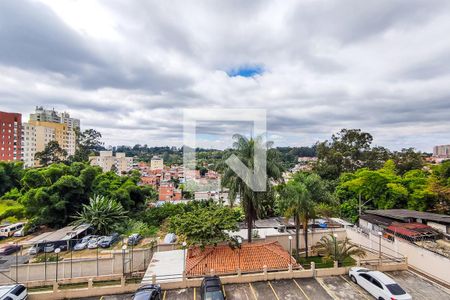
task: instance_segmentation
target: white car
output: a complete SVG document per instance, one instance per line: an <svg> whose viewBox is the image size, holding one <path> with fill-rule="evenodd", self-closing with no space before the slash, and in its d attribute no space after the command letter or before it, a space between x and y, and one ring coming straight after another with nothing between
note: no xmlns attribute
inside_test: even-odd
<svg viewBox="0 0 450 300"><path fill-rule="evenodd" d="M379 271L375 271L360 267L352 267L349 271L349 276L353 282L359 285L378 300L412 300L412 297L406 292L391 278L383 273Z"/></svg>
<svg viewBox="0 0 450 300"><path fill-rule="evenodd" d="M28 295L27 290L25 286L21 284L18 284L14 285L0 286L0 299L22 300L27 299Z"/></svg>

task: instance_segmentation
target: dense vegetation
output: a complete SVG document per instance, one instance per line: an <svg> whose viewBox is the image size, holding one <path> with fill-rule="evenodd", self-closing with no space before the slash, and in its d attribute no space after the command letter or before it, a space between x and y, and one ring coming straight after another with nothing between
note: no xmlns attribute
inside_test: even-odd
<svg viewBox="0 0 450 300"><path fill-rule="evenodd" d="M139 185L140 175L136 171L121 177L112 172L102 172L100 168L88 165L88 156L102 149L101 134L93 130L88 130L78 134L78 150L74 156L63 158L57 145L49 145L39 156L43 166L38 168L23 169L22 163L12 163L0 162L0 221L28 218L29 223L57 228L78 220L87 221L95 217L99 232L119 231L123 233L139 232L145 235L174 231L190 244L203 246L231 238L223 231L234 229L237 221L245 221L248 225L249 239L253 235L252 226L255 219L279 215L294 218L297 228L305 227L309 219L319 216L324 217L340 216L351 221L357 221L359 213L359 203L364 203L363 209L406 208L450 214L450 161L434 166L425 164L422 153L409 149L393 152L385 148L372 146L372 135L359 130L343 129L328 141L321 142L311 147L293 147L271 148L271 143L264 143L258 138L250 139L237 135L232 149L222 151L197 149L198 168L214 169L221 173L223 186L229 189L230 200L240 199L241 207L227 208L208 202L192 202L188 204L167 204L157 207L149 207L148 203L156 201L156 193L151 187ZM267 147L267 163L268 179L266 192L253 192L247 185L224 161L234 154L252 171L254 147ZM151 147L137 145L133 147L120 146L113 149L145 161L156 155L162 156L167 164L181 163L183 148L169 147ZM310 171L294 174L290 180L284 183L281 174L296 163L299 156L315 156L319 159Z"/></svg>
<svg viewBox="0 0 450 300"><path fill-rule="evenodd" d="M13 200L23 206L21 213L35 225L47 225L53 227L60 227L68 224L81 209L83 205L89 203L89 199L95 195L101 195L118 202L128 211L133 214L145 209L147 200L156 198L156 192L150 187L137 185L140 179L139 174L134 173L128 176L119 176L112 172L103 173L101 169L84 163L75 162L69 165L61 163L39 168L26 169L21 172L20 178L16 178L16 172L11 172L11 177L7 176L6 182L10 182L12 189L2 195L0 199L5 200ZM18 167L22 164L14 164Z"/></svg>

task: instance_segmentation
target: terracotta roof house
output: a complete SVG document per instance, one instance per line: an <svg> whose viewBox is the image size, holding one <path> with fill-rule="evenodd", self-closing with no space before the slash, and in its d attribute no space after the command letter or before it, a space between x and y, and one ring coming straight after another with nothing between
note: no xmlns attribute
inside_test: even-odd
<svg viewBox="0 0 450 300"><path fill-rule="evenodd" d="M198 247L188 250L186 261L186 275L189 277L202 276L210 273L212 268L215 274L219 274L236 273L239 266L242 272L262 271L264 266L267 266L268 270L273 269L288 269L290 263L295 267L299 266L293 257L277 242L271 242L269 243L263 243L243 244L240 249L233 250L227 245L212 246L206 247L203 251Z"/></svg>

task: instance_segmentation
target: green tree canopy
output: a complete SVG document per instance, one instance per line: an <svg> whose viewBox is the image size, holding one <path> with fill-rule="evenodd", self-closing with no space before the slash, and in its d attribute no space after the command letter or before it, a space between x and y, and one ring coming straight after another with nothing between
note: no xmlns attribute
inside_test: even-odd
<svg viewBox="0 0 450 300"><path fill-rule="evenodd" d="M380 170L370 170L366 168L360 169L354 173L345 173L341 175L339 184L336 189L336 196L341 200L341 211L346 218L355 221L358 215L359 198L361 197L361 202L366 204L367 207L379 209L404 208L423 211L432 209L438 200L437 194L433 189L433 176L430 172L418 169L408 171L402 175L399 173L396 165L393 160L388 160Z"/></svg>
<svg viewBox="0 0 450 300"><path fill-rule="evenodd" d="M186 241L189 246L199 246L203 248L208 245L217 245L217 244L225 241L229 241L230 237L229 233L225 231L238 231L238 221L240 221L240 213L232 208L216 205L212 205L208 207L198 207L182 214L170 217L169 225L169 229L182 239Z"/></svg>
<svg viewBox="0 0 450 300"><path fill-rule="evenodd" d="M53 163L57 163L65 161L67 157L67 151L62 148L56 140L55 140L48 142L43 151L35 153L35 159L39 161L39 164L43 166L47 166Z"/></svg>
<svg viewBox="0 0 450 300"><path fill-rule="evenodd" d="M304 234L306 256L308 256L308 235L306 234L309 220L316 217L316 208L324 209L324 204L330 204L334 202L334 199L323 180L317 174L300 172L293 175L295 176L284 185L279 188L279 199L277 203L278 210L287 217L294 217L294 221L296 226L296 248L299 252L299 233L300 225L302 225Z"/></svg>
<svg viewBox="0 0 450 300"><path fill-rule="evenodd" d="M243 207L245 213L248 230L248 241L252 242L252 228L255 219L268 213L267 207L273 210L274 199L272 189L271 182L280 179L282 170L276 151L273 151L271 142L264 142L262 136L249 139L242 135L234 134L233 152L229 154L234 154L253 174L255 160L254 158L255 150L260 149L267 149L266 173L268 179L266 183L266 192L255 192L246 184L244 180L235 173L228 164L224 163L218 168L223 171L222 184L229 189L229 197L231 201L238 196Z"/></svg>

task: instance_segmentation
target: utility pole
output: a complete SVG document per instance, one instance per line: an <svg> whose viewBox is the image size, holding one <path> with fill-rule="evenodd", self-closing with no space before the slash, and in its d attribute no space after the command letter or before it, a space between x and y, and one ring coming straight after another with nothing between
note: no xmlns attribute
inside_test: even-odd
<svg viewBox="0 0 450 300"><path fill-rule="evenodd" d="M367 203L371 201L371 199L367 200L366 202L362 203L362 199L361 192L359 192L359 206L358 204L359 210L359 216L361 216L362 212L362 207L367 204Z"/></svg>

